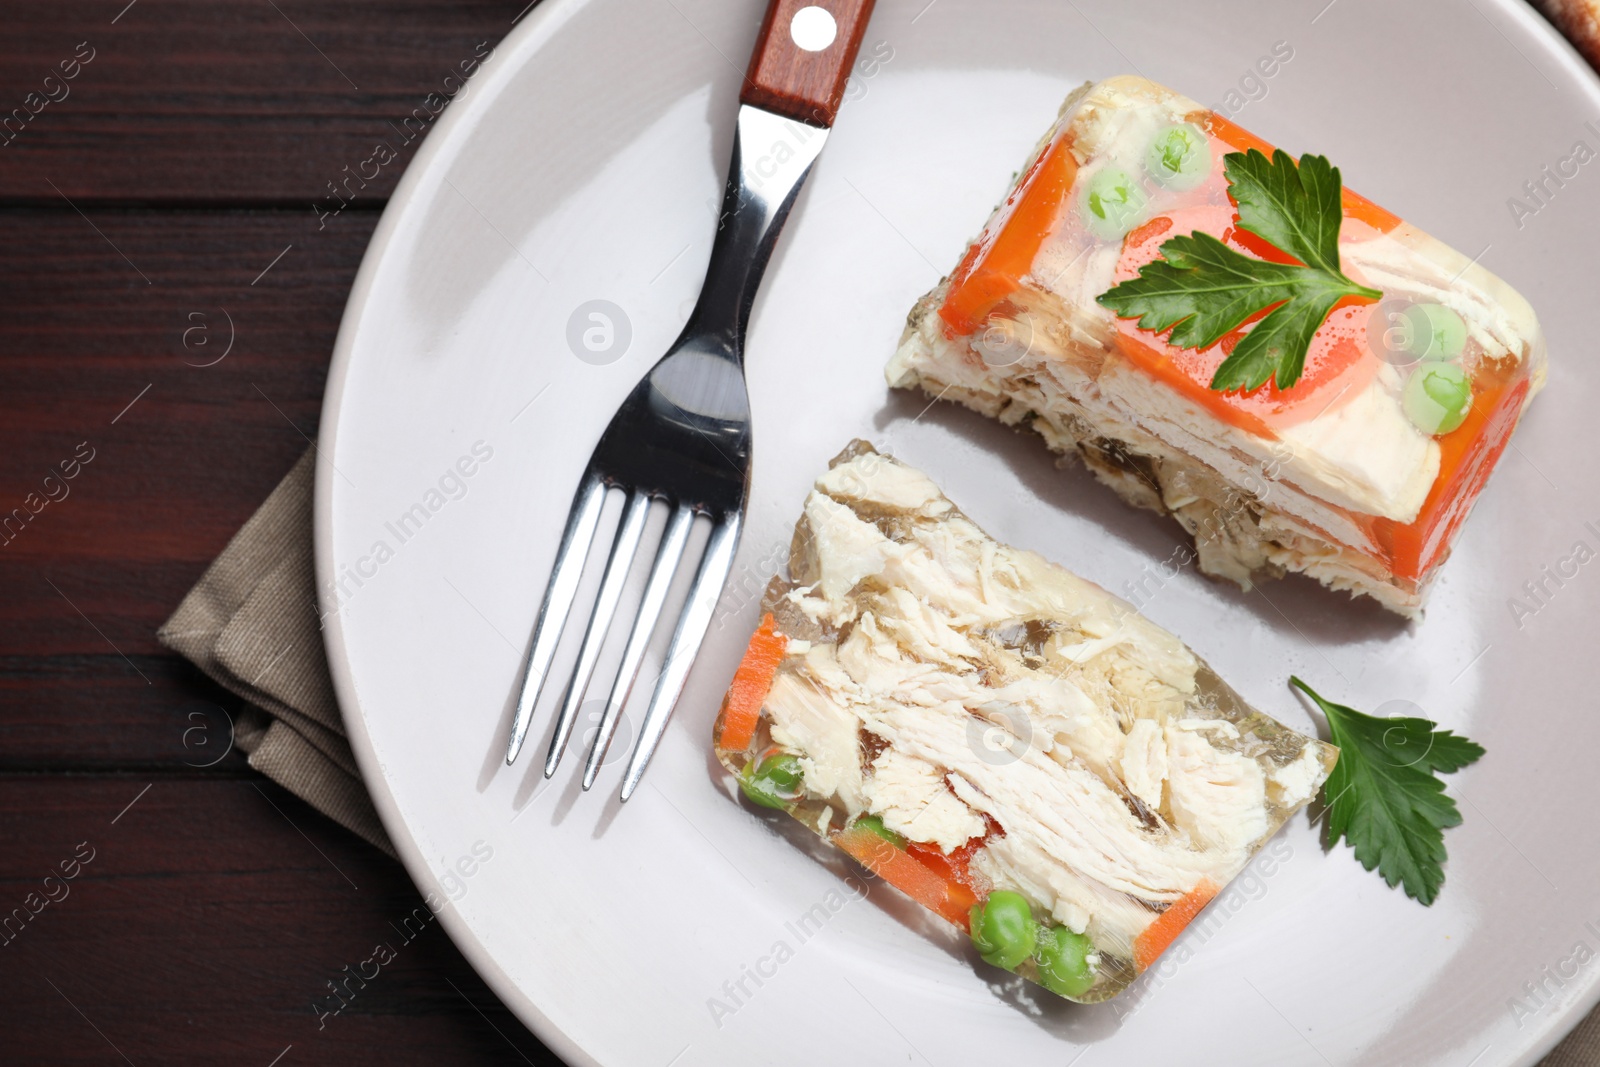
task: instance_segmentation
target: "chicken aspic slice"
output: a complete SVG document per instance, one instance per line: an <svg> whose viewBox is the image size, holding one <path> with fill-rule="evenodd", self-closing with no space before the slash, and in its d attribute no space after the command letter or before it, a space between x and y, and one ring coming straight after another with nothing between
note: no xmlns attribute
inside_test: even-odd
<svg viewBox="0 0 1600 1067"><path fill-rule="evenodd" d="M1130 503L1172 515L1193 537L1200 570L1245 586L1289 569L1414 617L1529 402L1546 381L1546 342L1528 301L1477 261L1351 191L1330 161L1311 152L1295 159L1179 93L1139 77L1118 76L1076 91L951 274L919 301L885 374L890 384L960 403L1005 423L1035 430L1052 449L1076 457Z"/></svg>
<svg viewBox="0 0 1600 1067"><path fill-rule="evenodd" d="M1338 751L1251 708L1178 639L1116 597L1036 554L996 542L956 508L926 475L856 441L816 480L795 531L788 568L767 587L762 617L714 728L716 753L752 801L788 812L928 909L970 933L981 957L1075 1001L1098 1002L1114 996L1150 965L1324 781Z"/></svg>

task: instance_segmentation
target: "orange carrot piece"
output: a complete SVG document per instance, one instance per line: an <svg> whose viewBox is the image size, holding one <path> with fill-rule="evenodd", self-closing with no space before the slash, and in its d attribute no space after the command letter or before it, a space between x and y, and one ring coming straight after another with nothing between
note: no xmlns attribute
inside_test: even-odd
<svg viewBox="0 0 1600 1067"><path fill-rule="evenodd" d="M1078 166L1071 149L1071 137L1063 135L1037 159L1008 201L1003 220L989 229L973 244L954 274L946 297L938 312L946 327L946 336L969 335L982 329L999 301L1016 290L1030 270L1041 245L1054 226L1059 207L1073 186Z"/></svg>
<svg viewBox="0 0 1600 1067"><path fill-rule="evenodd" d="M835 843L865 867L914 900L962 929L967 929L969 910L979 899L966 885L933 869L908 852L898 848L873 831L863 827L855 827L835 835Z"/></svg>
<svg viewBox="0 0 1600 1067"><path fill-rule="evenodd" d="M1209 879L1203 877L1197 886L1184 896L1172 904L1149 926L1136 939L1134 946L1136 968L1140 973L1153 964L1195 917L1219 892L1219 887Z"/></svg>
<svg viewBox="0 0 1600 1067"><path fill-rule="evenodd" d="M1390 232L1399 226L1403 220L1346 187L1342 191L1341 204L1344 215L1361 221L1382 233ZM1245 152L1253 148L1271 158L1275 150L1274 146L1232 122L1223 115L1213 112L1208 114L1206 124L1212 134L1224 142L1232 151Z"/></svg>
<svg viewBox="0 0 1600 1067"><path fill-rule="evenodd" d="M726 751L743 751L748 747L754 735L762 707L769 692L777 669L786 651L788 638L776 631L773 615L766 613L760 626L751 639L723 702L721 730L718 745Z"/></svg>

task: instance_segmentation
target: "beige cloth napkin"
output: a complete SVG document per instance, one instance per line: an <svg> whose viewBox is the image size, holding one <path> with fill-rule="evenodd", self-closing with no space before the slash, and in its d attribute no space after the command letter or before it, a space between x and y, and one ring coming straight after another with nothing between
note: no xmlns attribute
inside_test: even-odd
<svg viewBox="0 0 1600 1067"><path fill-rule="evenodd" d="M313 447L305 453L199 580L157 635L162 644L189 659L214 680L250 703L234 724L234 743L249 756L249 764L355 833L394 856L394 851L359 775L337 707L320 631L312 554Z"/></svg>

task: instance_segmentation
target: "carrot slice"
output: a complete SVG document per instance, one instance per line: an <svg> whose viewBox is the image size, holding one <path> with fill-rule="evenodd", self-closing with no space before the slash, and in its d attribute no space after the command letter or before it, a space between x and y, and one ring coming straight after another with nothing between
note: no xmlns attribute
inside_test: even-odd
<svg viewBox="0 0 1600 1067"><path fill-rule="evenodd" d="M948 338L980 331L998 303L1018 288L1023 277L1028 274L1042 244L1056 224L1056 216L1073 185L1078 167L1071 145L1070 130L1039 156L1008 200L1002 217L976 241L958 266L939 312Z"/></svg>
<svg viewBox="0 0 1600 1067"><path fill-rule="evenodd" d="M964 884L933 869L908 852L898 848L871 830L863 827L853 827L837 834L834 839L835 843L868 869L920 904L964 930L968 928L968 913L979 898Z"/></svg>
<svg viewBox="0 0 1600 1067"><path fill-rule="evenodd" d="M754 735L762 707L771 688L776 671L786 651L788 639L776 631L773 615L765 614L760 626L753 636L736 671L722 706L722 722L718 745L726 751L743 751L748 747Z"/></svg>
<svg viewBox="0 0 1600 1067"><path fill-rule="evenodd" d="M1153 964L1195 917L1219 892L1219 887L1209 879L1203 878L1198 885L1183 897L1173 903L1149 926L1136 939L1134 947L1136 969L1141 972Z"/></svg>
<svg viewBox="0 0 1600 1067"><path fill-rule="evenodd" d="M1467 418L1460 427L1438 439L1441 451L1440 471L1417 519L1407 526L1381 518L1372 523L1374 537L1396 576L1418 580L1437 563L1507 447L1529 387L1527 380L1513 384L1510 374L1485 360L1473 383L1474 396Z"/></svg>
<svg viewBox="0 0 1600 1067"><path fill-rule="evenodd" d="M1341 205L1345 216L1361 220L1381 233L1387 233L1400 226L1403 220L1344 186L1342 190ZM1224 142L1234 151L1244 152L1254 148L1270 158L1274 152L1274 146L1232 122L1222 115L1212 112L1207 115L1206 126L1213 135Z"/></svg>

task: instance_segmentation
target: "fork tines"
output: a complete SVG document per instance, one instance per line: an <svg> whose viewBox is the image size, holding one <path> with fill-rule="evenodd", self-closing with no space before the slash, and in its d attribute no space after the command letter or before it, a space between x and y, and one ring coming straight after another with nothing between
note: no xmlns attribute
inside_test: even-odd
<svg viewBox="0 0 1600 1067"><path fill-rule="evenodd" d="M645 533L653 503L671 508L599 725L585 763L581 788L590 789L605 759L686 549L697 508L689 503L673 502L644 489L623 487L626 500L574 668L566 686L544 766L544 777L552 777L568 744ZM576 493L537 620L520 691L506 762L512 764L520 751L545 684L598 531L608 484L591 468ZM740 519L736 513L711 516L714 524L655 684L623 782L621 799L631 796L657 746L708 625L732 561Z"/></svg>

